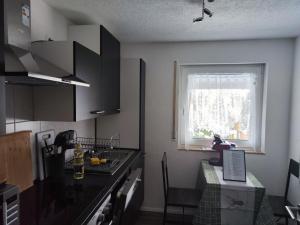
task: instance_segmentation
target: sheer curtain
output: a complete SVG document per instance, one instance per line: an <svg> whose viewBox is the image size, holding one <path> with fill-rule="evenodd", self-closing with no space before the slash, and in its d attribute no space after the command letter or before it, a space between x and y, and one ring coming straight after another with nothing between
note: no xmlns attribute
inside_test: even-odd
<svg viewBox="0 0 300 225"><path fill-rule="evenodd" d="M220 134L222 138L230 140L237 143L241 147L248 147L257 148L260 144L260 131L259 126L261 118L260 113L261 109L260 105L261 101L261 79L257 68L247 67L243 68L240 66L239 70L235 66L232 70L228 67L224 68L217 68L216 71L213 70L194 67L185 71L185 74L182 85L187 88L185 92L182 96L183 118L182 123L184 130L182 137L185 149L204 148L210 147L213 134Z"/></svg>

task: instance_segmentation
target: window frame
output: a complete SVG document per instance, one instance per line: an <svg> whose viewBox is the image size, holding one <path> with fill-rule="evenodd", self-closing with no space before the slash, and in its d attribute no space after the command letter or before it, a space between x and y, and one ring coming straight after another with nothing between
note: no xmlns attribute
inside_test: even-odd
<svg viewBox="0 0 300 225"><path fill-rule="evenodd" d="M236 143L238 147L243 149L250 153L264 153L264 143L263 139L264 133L264 121L266 93L266 70L267 68L266 63L240 63L236 64L177 64L176 73L175 80L176 78L176 105L175 109L176 123L174 127L177 141L177 149L182 150L212 151L211 147L212 139L198 138L194 138L195 142L190 143L187 149L182 137L182 136L186 129L182 129L183 125L184 118L183 114L184 112L183 101L186 97L187 91L187 80L188 74L183 70L190 67L198 68L203 67L218 67L222 66L227 67L231 69L236 66L242 68L243 66L248 67L257 67L256 73L259 77L259 83L256 92L256 119L255 123L257 137L255 137L259 145L254 147L249 145L249 140L245 141L241 140L236 140L226 139L227 141Z"/></svg>

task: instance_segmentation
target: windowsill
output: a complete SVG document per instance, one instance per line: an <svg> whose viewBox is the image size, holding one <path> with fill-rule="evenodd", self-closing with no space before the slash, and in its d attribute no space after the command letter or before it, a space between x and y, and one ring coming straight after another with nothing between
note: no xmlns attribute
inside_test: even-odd
<svg viewBox="0 0 300 225"><path fill-rule="evenodd" d="M204 148L198 149L194 148L190 149L178 148L176 149L180 151L184 151L203 152L207 153L210 152L217 152L216 150L209 148ZM245 153L249 154L258 155L266 155L266 153L264 152L257 152L249 150L245 150Z"/></svg>

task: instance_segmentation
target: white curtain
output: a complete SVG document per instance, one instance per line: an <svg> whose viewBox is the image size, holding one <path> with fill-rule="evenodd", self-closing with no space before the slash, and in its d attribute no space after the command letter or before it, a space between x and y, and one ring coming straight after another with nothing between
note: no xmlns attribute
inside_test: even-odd
<svg viewBox="0 0 300 225"><path fill-rule="evenodd" d="M259 81L258 74L249 72L245 73L238 72L230 73L215 73L211 72L207 73L196 72L194 69L187 72L183 84L186 88L183 102L184 116L184 141L185 149L192 149L192 146L199 145L199 140L210 144L214 133L220 134L222 138L227 139L255 147L257 146L257 120L257 100L262 96L257 92Z"/></svg>

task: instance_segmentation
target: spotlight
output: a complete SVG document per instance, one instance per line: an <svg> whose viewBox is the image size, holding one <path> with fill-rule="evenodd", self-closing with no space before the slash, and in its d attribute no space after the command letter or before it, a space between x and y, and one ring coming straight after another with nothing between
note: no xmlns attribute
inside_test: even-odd
<svg viewBox="0 0 300 225"><path fill-rule="evenodd" d="M204 17L204 14L209 15L207 16L211 17L213 16L213 12L206 8L205 5L205 0L202 0L202 4L201 13L202 15L200 17L196 18L193 19L194 24L196 22L198 22L203 21ZM215 0L206 0L209 2L213 2Z"/></svg>
<svg viewBox="0 0 300 225"><path fill-rule="evenodd" d="M206 14L210 17L212 17L213 14L209 9L205 8L203 10L205 14Z"/></svg>
<svg viewBox="0 0 300 225"><path fill-rule="evenodd" d="M198 22L199 22L203 21L203 17L197 17L199 18L194 18L193 21L193 23Z"/></svg>

